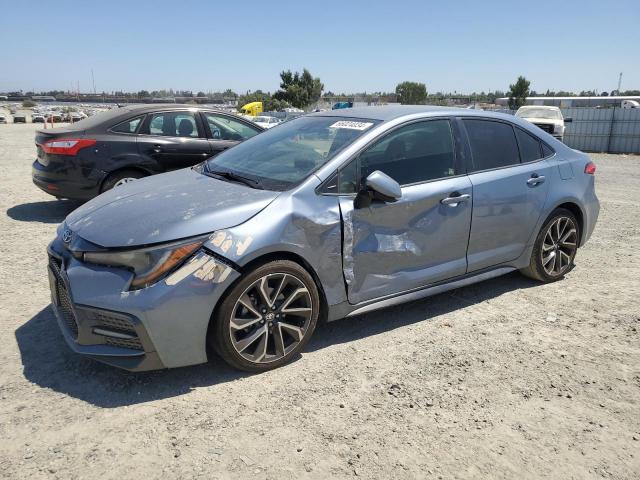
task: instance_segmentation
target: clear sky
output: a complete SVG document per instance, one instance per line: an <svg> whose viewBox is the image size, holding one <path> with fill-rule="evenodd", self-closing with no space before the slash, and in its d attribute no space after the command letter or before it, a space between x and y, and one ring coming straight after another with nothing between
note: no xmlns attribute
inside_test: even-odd
<svg viewBox="0 0 640 480"><path fill-rule="evenodd" d="M87 1L55 0L0 0L0 90L68 90L79 81L81 91L92 91L91 71L93 67L97 91L178 89L214 91L230 88L240 93L256 89L272 91L278 88L280 70L307 68L333 92L392 91L401 80L425 82L429 92L506 90L520 73L530 79L532 90L615 90L619 72L624 71L622 89L640 89L640 0L581 1L545 0L528 1L328 0L262 1L128 0Z"/></svg>

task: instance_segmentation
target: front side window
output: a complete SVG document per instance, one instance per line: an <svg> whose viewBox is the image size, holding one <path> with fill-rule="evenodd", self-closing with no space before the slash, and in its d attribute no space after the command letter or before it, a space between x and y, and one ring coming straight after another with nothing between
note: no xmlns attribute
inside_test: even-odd
<svg viewBox="0 0 640 480"><path fill-rule="evenodd" d="M261 132L242 122L225 116L208 113L204 113L206 121L209 127L213 139L237 141L242 141L252 137Z"/></svg>
<svg viewBox="0 0 640 480"><path fill-rule="evenodd" d="M139 116L121 123L111 128L111 131L119 133L123 133L132 134L136 132L138 127L142 120L143 116Z"/></svg>
<svg viewBox="0 0 640 480"><path fill-rule="evenodd" d="M520 150L521 162L530 162L542 158L540 141L534 137L519 128L515 128Z"/></svg>
<svg viewBox="0 0 640 480"><path fill-rule="evenodd" d="M463 121L467 132L472 153L474 171L478 171L509 166L520 163L519 152L514 131L512 126L508 124L494 121L473 119L464 119Z"/></svg>
<svg viewBox="0 0 640 480"><path fill-rule="evenodd" d="M189 112L161 112L152 114L149 123L149 134L156 135L178 137L185 137L198 138L199 134L195 117L193 113Z"/></svg>
<svg viewBox="0 0 640 480"><path fill-rule="evenodd" d="M378 141L360 155L360 166L362 180L374 171L379 170L388 175L402 185L427 181L455 175L455 158L451 128L449 120L431 120L411 124L397 129Z"/></svg>
<svg viewBox="0 0 640 480"><path fill-rule="evenodd" d="M259 187L275 190L286 190L302 181L379 122L375 120L340 117L318 116L304 116L282 124L275 128L267 130L208 160L205 169L213 173L220 171L230 172L254 180Z"/></svg>

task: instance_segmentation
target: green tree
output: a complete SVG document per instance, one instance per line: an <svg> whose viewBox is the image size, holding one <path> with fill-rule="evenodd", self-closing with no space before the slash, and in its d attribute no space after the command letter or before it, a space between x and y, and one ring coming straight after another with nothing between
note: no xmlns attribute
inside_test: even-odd
<svg viewBox="0 0 640 480"><path fill-rule="evenodd" d="M515 84L510 85L509 98L508 100L509 108L515 111L526 103L526 97L529 96L529 91L530 81L526 80L526 78L522 76L519 76Z"/></svg>
<svg viewBox="0 0 640 480"><path fill-rule="evenodd" d="M423 83L405 81L398 84L395 91L398 101L404 105L411 105L424 104L427 98L427 94L426 85Z"/></svg>
<svg viewBox="0 0 640 480"><path fill-rule="evenodd" d="M292 73L290 70L282 71L280 75L281 79L280 88L273 96L275 100L284 101L297 108L303 108L318 101L321 97L324 86L318 77L313 77L311 73L304 67L302 74L296 72Z"/></svg>
<svg viewBox="0 0 640 480"><path fill-rule="evenodd" d="M257 91L247 93L238 97L238 109L247 104L253 102L263 102L263 111L280 111L290 106L287 102L274 98L267 92L263 92L260 90L255 90Z"/></svg>

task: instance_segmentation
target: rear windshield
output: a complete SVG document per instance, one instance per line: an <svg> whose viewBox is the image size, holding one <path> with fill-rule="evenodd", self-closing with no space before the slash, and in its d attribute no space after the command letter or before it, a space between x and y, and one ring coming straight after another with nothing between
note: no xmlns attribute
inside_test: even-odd
<svg viewBox="0 0 640 480"><path fill-rule="evenodd" d="M102 112L97 113L89 117L79 121L74 122L74 127L77 126L83 127L84 131L100 125L106 122L111 123L111 120L124 116L126 116L128 112L133 115L136 113L131 110L126 108L115 108Z"/></svg>
<svg viewBox="0 0 640 480"><path fill-rule="evenodd" d="M375 120L343 117L315 116L306 116L281 124L276 128L268 130L207 161L207 169L212 172L219 171L231 172L252 179L262 188L273 190L286 190L299 183L331 159L338 153L379 122Z"/></svg>

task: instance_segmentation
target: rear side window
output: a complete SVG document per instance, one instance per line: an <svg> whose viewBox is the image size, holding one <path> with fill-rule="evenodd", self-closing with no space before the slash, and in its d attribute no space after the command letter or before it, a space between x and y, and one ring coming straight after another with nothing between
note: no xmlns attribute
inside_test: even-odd
<svg viewBox="0 0 640 480"><path fill-rule="evenodd" d="M144 116L139 116L121 123L111 128L111 131L119 133L123 133L132 134L136 132Z"/></svg>
<svg viewBox="0 0 640 480"><path fill-rule="evenodd" d="M470 119L465 119L464 122L468 135L472 153L474 171L478 171L509 166L520 163L518 146L513 128L508 124L494 121Z"/></svg>
<svg viewBox="0 0 640 480"><path fill-rule="evenodd" d="M400 128L390 133L360 155L360 163L361 175L363 179L374 171L379 170L388 175L402 185L427 181L455 175L455 159L452 134L449 120L431 120L411 124Z"/></svg>
<svg viewBox="0 0 640 480"><path fill-rule="evenodd" d="M521 162L530 162L542 158L541 147L540 141L526 132L518 128L515 129L520 150Z"/></svg>
<svg viewBox="0 0 640 480"><path fill-rule="evenodd" d="M548 146L544 143L542 143L542 149L543 157L546 158L553 155L555 152Z"/></svg>
<svg viewBox="0 0 640 480"><path fill-rule="evenodd" d="M194 115L189 112L163 112L152 114L149 123L149 134L156 135L178 137L189 137L194 138L199 137L199 133Z"/></svg>

